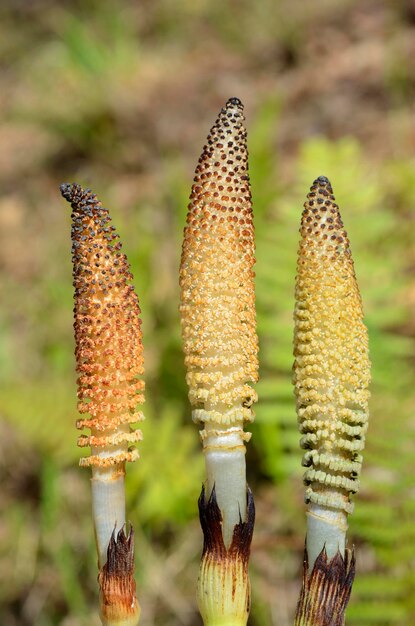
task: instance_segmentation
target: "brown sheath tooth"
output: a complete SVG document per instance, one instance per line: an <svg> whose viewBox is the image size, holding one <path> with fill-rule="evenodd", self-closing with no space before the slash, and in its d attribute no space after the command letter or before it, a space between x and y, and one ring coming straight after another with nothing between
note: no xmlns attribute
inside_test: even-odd
<svg viewBox="0 0 415 626"><path fill-rule="evenodd" d="M223 541L222 526L222 515L216 500L216 496L214 488L208 501L205 498L205 490L203 485L199 503L199 511L200 521L204 537L204 543L198 583L198 597L199 609L205 624L246 624L250 608L250 586L248 574L248 565L255 518L255 509L253 496L249 486L247 490L247 511L246 520L235 525L231 544L227 550Z"/></svg>
<svg viewBox="0 0 415 626"><path fill-rule="evenodd" d="M316 560L310 576L309 571L307 548L304 553L303 583L296 614L295 626L343 626L345 610L349 601L355 574L355 559L354 550L346 550L344 559L339 552L329 561L324 547Z"/></svg>
<svg viewBox="0 0 415 626"><path fill-rule="evenodd" d="M128 537L122 528L115 539L115 530L113 531L107 552L107 561L100 571L98 578L100 588L101 608L101 618L104 625L113 626L119 625L126 626L135 626L138 622L140 610L136 597L136 587L134 577L134 532L131 525Z"/></svg>
<svg viewBox="0 0 415 626"><path fill-rule="evenodd" d="M222 521L222 515L216 500L216 492L213 488L210 498L206 502L205 493L205 488L203 484L201 494L198 501L199 514L200 522L204 538L204 543L202 557L203 559L206 554L213 555L218 559L227 558L231 555L237 555L246 565L249 561L250 549L255 521L255 507L253 495L251 489L247 486L247 512L246 521L241 520L234 528L232 543L228 549L225 547L221 531Z"/></svg>

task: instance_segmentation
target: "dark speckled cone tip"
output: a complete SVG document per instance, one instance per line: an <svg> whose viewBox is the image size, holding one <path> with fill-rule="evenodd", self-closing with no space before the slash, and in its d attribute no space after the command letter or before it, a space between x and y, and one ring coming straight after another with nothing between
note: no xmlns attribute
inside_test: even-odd
<svg viewBox="0 0 415 626"><path fill-rule="evenodd" d="M64 183L60 185L61 194L73 207L76 206L79 208L87 204L99 204L101 207L101 203L98 200L97 196L92 192L90 188L84 188L80 185L74 182L75 183Z"/></svg>
<svg viewBox="0 0 415 626"><path fill-rule="evenodd" d="M315 179L313 183L312 188L319 187L326 187L329 192L329 193L333 193L331 184L329 179L325 176L321 175Z"/></svg>
<svg viewBox="0 0 415 626"><path fill-rule="evenodd" d="M322 175L321 175L313 182L315 183L319 183L324 185L325 184L331 185L329 179L326 177Z"/></svg>
<svg viewBox="0 0 415 626"><path fill-rule="evenodd" d="M64 183L60 185L61 195L70 203L74 206L80 207L84 202L89 204L97 202L97 198L95 194L93 194L89 188L82 188L82 186L74 182L75 183Z"/></svg>
<svg viewBox="0 0 415 626"><path fill-rule="evenodd" d="M319 176L319 177L315 179L315 180L311 186L311 190L309 191L314 191L319 187L324 189L322 191L327 190L329 194L333 194L333 189L331 185L331 183L327 177L328 176Z"/></svg>
<svg viewBox="0 0 415 626"><path fill-rule="evenodd" d="M64 183L60 185L60 191L62 196L68 201L70 201L72 193L72 185L69 183Z"/></svg>
<svg viewBox="0 0 415 626"><path fill-rule="evenodd" d="M244 108L244 106L242 102L239 98L235 97L230 97L232 98L229 98L226 104L226 107L232 106L236 106L242 109Z"/></svg>

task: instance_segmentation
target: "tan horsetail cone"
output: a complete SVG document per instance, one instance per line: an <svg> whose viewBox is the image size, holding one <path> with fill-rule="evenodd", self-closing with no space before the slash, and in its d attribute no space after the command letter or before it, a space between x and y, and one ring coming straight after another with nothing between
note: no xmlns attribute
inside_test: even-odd
<svg viewBox="0 0 415 626"><path fill-rule="evenodd" d="M250 591L248 564L255 514L252 494L246 484L245 442L250 439L250 433L244 433L244 421L253 421L252 403L256 401L256 394L251 385L258 380L258 367L254 283L254 231L248 169L248 157L242 104L238 98L231 98L222 109L209 134L197 167L192 188L183 245L180 273L181 299L181 318L188 386L194 421L203 423L201 434L206 468L206 479L199 502L199 514L204 537L204 546L198 582L198 604L205 626L245 626L249 615Z"/></svg>
<svg viewBox="0 0 415 626"><path fill-rule="evenodd" d="M251 405L256 399L256 395L249 383L257 382L258 372L258 345L256 331L254 284L254 233L247 161L246 134L243 124L243 106L237 98L231 98L221 112L210 133L197 167L191 194L183 247L180 273L182 330L190 401L194 409L193 414L195 421L229 424L252 419Z"/></svg>
<svg viewBox="0 0 415 626"><path fill-rule="evenodd" d="M130 282L132 278L126 256L120 251L121 244L113 226L108 211L90 190L84 190L78 185L62 185L61 192L72 205L72 231L73 277L75 292L74 324L78 378L78 408L81 414L90 414L76 423L79 429L89 428L91 435L80 435L78 443L81 447L92 446L92 455L81 459L80 465L104 467L117 466L122 473L126 461L136 460L138 454L135 449L129 449L129 445L141 439L141 431L131 431L130 424L143 418L136 405L143 402L144 382L136 377L143 375L143 352L140 313L138 299Z"/></svg>
<svg viewBox="0 0 415 626"><path fill-rule="evenodd" d="M301 225L301 239L297 265L294 352L295 356L294 379L299 425L302 434L301 445L305 450L303 464L307 469L304 475L307 502L347 513L353 511L350 496L358 491L363 449L368 422L368 408L370 372L367 330L363 322L362 304L356 280L349 242L329 181L321 176L313 184L304 207Z"/></svg>

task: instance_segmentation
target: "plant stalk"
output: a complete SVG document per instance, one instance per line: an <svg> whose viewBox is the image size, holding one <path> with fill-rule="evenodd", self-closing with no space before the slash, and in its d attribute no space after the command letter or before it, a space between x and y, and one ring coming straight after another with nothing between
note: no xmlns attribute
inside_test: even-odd
<svg viewBox="0 0 415 626"><path fill-rule="evenodd" d="M253 419L251 407L257 396L249 384L257 381L258 369L254 285L254 234L247 159L246 132L243 125L243 105L237 98L231 98L221 111L209 135L198 164L192 189L184 238L180 274L182 330L189 391L193 420L202 424L201 437L206 466L206 480L199 505L201 523L204 536L204 547L198 583L199 607L205 626L245 625L249 614L248 560L253 526L253 500L246 483L245 446L251 435L244 432L244 423Z"/></svg>
<svg viewBox="0 0 415 626"><path fill-rule="evenodd" d="M90 434L79 436L78 446L91 448L91 455L81 458L80 465L92 468L92 508L98 557L100 593L100 613L103 626L137 626L141 611L136 598L134 575L134 544L132 527L127 535L125 529L125 463L138 457L137 450L128 446L141 439L141 431L131 429L131 424L144 418L136 408L143 400L144 382L136 377L143 373L142 347L138 300L130 283L132 278L126 256L120 252L121 246L108 212L93 193L74 183L61 185L61 194L72 205L72 253L75 294L74 322L78 379L78 408L83 417L76 422L79 429L90 428Z"/></svg>
<svg viewBox="0 0 415 626"><path fill-rule="evenodd" d="M363 449L368 422L368 408L370 372L367 330L363 322L362 302L356 280L349 242L329 180L323 176L315 180L307 197L302 217L300 246L297 265L294 350L294 379L298 419L301 436L300 446L305 450L303 458L307 511L307 531L303 583L295 622L297 626L341 626L354 579L354 558L346 548L347 518L353 509L352 495L358 492Z"/></svg>

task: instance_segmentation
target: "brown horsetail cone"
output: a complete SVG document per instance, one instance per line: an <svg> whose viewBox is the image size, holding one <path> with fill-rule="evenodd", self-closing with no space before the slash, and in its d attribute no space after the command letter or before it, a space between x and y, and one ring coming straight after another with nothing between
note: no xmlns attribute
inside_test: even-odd
<svg viewBox="0 0 415 626"><path fill-rule="evenodd" d="M125 493L124 478L126 461L134 461L139 455L131 445L141 439L141 431L131 429L131 424L144 418L137 408L143 401L144 382L139 378L143 373L143 352L139 303L131 282L132 278L126 256L121 251L121 244L108 212L92 192L74 183L61 185L61 194L72 205L72 244L73 282L75 290L74 325L76 346L75 351L78 376L78 410L84 416L76 423L79 429L90 429L90 435L81 434L77 445L91 448L91 455L81 459L80 465L92 467L92 504L100 574L101 620L104 626L134 626L138 623L140 610L135 594L135 585L133 569L134 551L132 528L127 538L125 531Z"/></svg>
<svg viewBox="0 0 415 626"><path fill-rule="evenodd" d="M120 252L121 244L113 226L108 211L90 190L84 190L77 184L61 186L62 195L72 204L72 231L73 277L75 292L74 324L76 347L75 353L78 373L78 409L81 414L89 413L89 417L81 419L77 422L78 429L91 428L91 435L81 435L77 443L82 447L90 446L94 452L91 456L81 459L80 465L104 467L117 464L122 472L125 461L134 461L138 455L135 450L128 450L126 445L141 440L141 431L130 429L130 424L142 420L142 414L137 411L137 404L143 402L144 382L136 377L143 375L143 354L140 313L138 299L130 282L132 278L126 256ZM99 449L105 449L105 456L98 453Z"/></svg>
<svg viewBox="0 0 415 626"><path fill-rule="evenodd" d="M250 433L244 433L244 422L253 420L252 404L258 399L252 385L258 378L258 343L256 329L254 282L254 232L248 168L248 156L242 104L238 98L231 98L222 109L210 132L197 166L188 207L187 225L185 229L180 272L182 332L190 400L193 410L193 420L203 424L201 436L205 458L207 478L199 507L205 543L199 578L199 607L206 626L246 624L249 608L248 559L253 527L253 494L247 499L245 459L245 442L249 441ZM219 532L220 536L212 542L206 537ZM212 509L217 513L216 517L202 514ZM251 533L241 532L247 523ZM214 518L218 522L213 529Z"/></svg>
<svg viewBox="0 0 415 626"><path fill-rule="evenodd" d="M307 514L306 566L310 575L316 563L320 563L319 574L309 580L319 581L325 570L327 577L339 570L339 561L353 562L346 548L347 515L353 511L351 496L359 490L359 478L368 420L368 410L370 371L367 330L363 322L363 309L352 260L349 241L328 179L320 176L313 184L304 207L300 231L301 237L298 259L295 297L294 380L299 427L302 435L300 444L305 451L304 456ZM304 621L304 607L316 594L312 584L307 593L303 588L303 607L297 610L297 624L335 624L329 621ZM340 583L336 587L339 597L346 598L343 610L350 594ZM353 577L345 566L343 570L351 589Z"/></svg>

